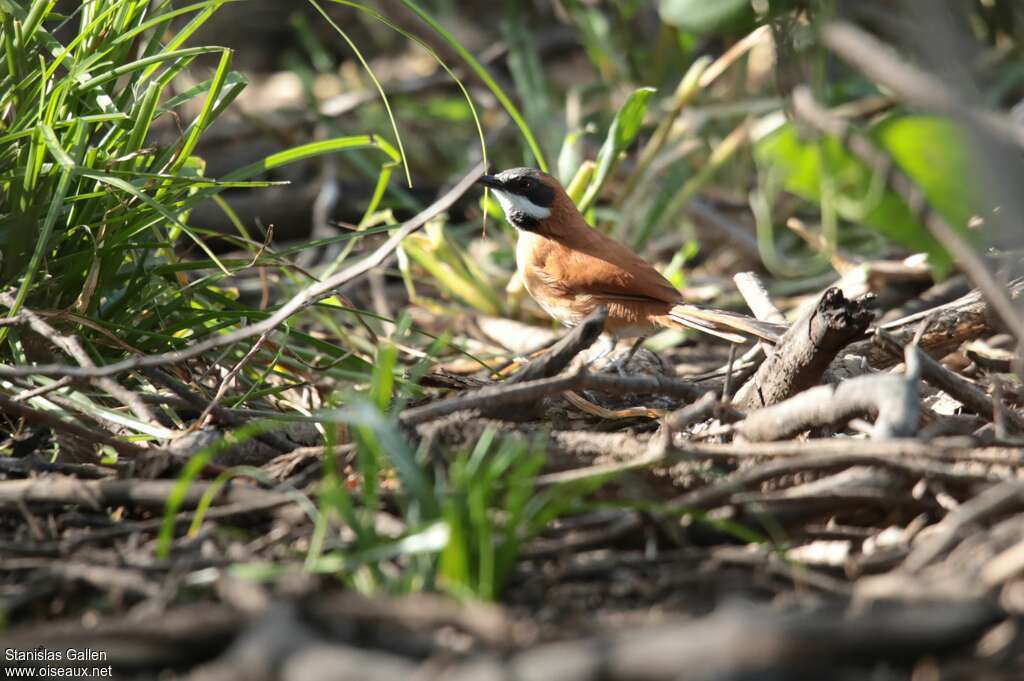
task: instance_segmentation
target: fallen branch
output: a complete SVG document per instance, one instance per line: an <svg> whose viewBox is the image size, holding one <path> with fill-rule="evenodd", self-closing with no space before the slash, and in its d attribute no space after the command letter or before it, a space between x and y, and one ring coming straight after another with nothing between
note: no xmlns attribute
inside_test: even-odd
<svg viewBox="0 0 1024 681"><path fill-rule="evenodd" d="M824 510L830 515L840 513L844 507L854 506L859 507L871 502L889 505L894 496L908 490L915 481L906 476L869 466L853 466L839 472L781 489L734 493L728 500L731 505L758 505L758 514L766 514L780 520L778 513L783 510L805 515L815 515Z"/></svg>
<svg viewBox="0 0 1024 681"><path fill-rule="evenodd" d="M76 337L63 335L31 310L23 309L20 314L25 318L30 328L74 359L80 367L95 368L95 364ZM156 419L151 409L141 400L139 396L108 377L96 377L91 382L126 406L140 419L148 423L154 423ZM0 302L10 308L15 306L15 296L3 292L0 296Z"/></svg>
<svg viewBox="0 0 1024 681"><path fill-rule="evenodd" d="M838 288L829 288L821 297L817 303L792 325L780 340L771 356L764 361L753 376L738 392L732 403L740 410L751 410L779 403L817 383L828 366L845 346L864 333L870 321L870 313L860 302L847 300Z"/></svg>
<svg viewBox="0 0 1024 681"><path fill-rule="evenodd" d="M509 656L487 658L448 669L443 677L451 681L537 681L555 678L582 681L644 679L648 681L700 679L781 678L813 678L823 667L844 660L863 664L865 660L890 657L903 659L948 651L951 647L974 640L1000 618L1000 612L987 601L974 601L875 609L855 615L827 609L779 614L766 609L724 608L709 617L627 631L614 636L550 644Z"/></svg>
<svg viewBox="0 0 1024 681"><path fill-rule="evenodd" d="M540 356L532 361L502 384L505 385L519 384L555 376L568 366L577 355L591 346L603 332L608 308L599 307ZM543 402L539 400L533 403L524 403L511 408L503 405L500 410L484 409L482 415L506 420L517 421L536 419L542 414Z"/></svg>
<svg viewBox="0 0 1024 681"><path fill-rule="evenodd" d="M920 368L922 378L935 387L945 392L958 401L969 411L990 420L994 418L996 409L994 401L980 389L971 382L946 368L937 361L914 346L907 346L906 355L909 360L913 356ZM883 330L879 329L875 331L875 342L896 357L904 353L894 337ZM1017 412L1007 409L1005 413L1018 433L1024 432L1024 418Z"/></svg>
<svg viewBox="0 0 1024 681"><path fill-rule="evenodd" d="M847 663L862 668L865 664L939 655L978 639L1005 615L987 598L872 608L853 613L830 606L779 611L775 608L730 606L698 619L678 619L583 639L546 643L512 651L506 648L517 641L511 624L485 622L486 633L503 631L503 638L483 653L467 659L458 655L436 655L424 662L415 659L429 633L444 625L479 640L483 637L462 621L480 616L463 608L436 615L414 600L403 608L371 603L355 611L333 608L331 600L319 603L321 615L311 607L282 602L257 610L257 617L225 606L178 607L159 617L126 619L85 628L79 623L23 631L5 641L9 648L30 650L40 645L47 649L86 648L105 651L117 673L157 667L178 667L216 657L204 668L197 669L187 678L228 680L281 677L267 670L285 670L290 681L331 678L406 681L411 677L442 678L458 681L544 681L555 678L577 681L644 679L648 681L685 681L690 679L811 678L824 667ZM753 556L721 551L720 560L759 565L771 555ZM335 624L349 621L359 636ZM800 573L789 571L788 578L799 578Z"/></svg>
<svg viewBox="0 0 1024 681"><path fill-rule="evenodd" d="M144 368L143 373L152 381L167 388L202 414L208 411L224 424L233 427L239 427L245 424L247 419L202 397L191 390L187 385L161 370L156 368ZM298 446L279 434L271 432L260 432L252 437L280 453L286 453L294 449Z"/></svg>
<svg viewBox="0 0 1024 681"><path fill-rule="evenodd" d="M919 572L932 563L955 544L971 526L984 521L993 516L1024 507L1024 481L1014 479L1005 481L991 487L966 502L955 511L946 516L934 530L934 534L921 540L904 562L903 569L911 573Z"/></svg>
<svg viewBox="0 0 1024 681"><path fill-rule="evenodd" d="M602 306L594 311L543 354L505 381L505 385L530 381L555 376L565 368L578 354L592 345L603 332L608 312L607 308Z"/></svg>
<svg viewBox="0 0 1024 681"><path fill-rule="evenodd" d="M703 421L714 415L716 411L722 408L714 392L708 392L698 400L672 412L664 417L664 426L671 432L683 431L693 424ZM734 410L723 408L728 410L730 416L738 415Z"/></svg>
<svg viewBox="0 0 1024 681"><path fill-rule="evenodd" d="M68 433L88 443L107 445L117 451L119 455L132 458L144 455L152 455L158 453L158 449L144 447L110 436L105 433L65 420L52 413L36 409L15 401L4 395L0 395L0 412L54 429Z"/></svg>
<svg viewBox="0 0 1024 681"><path fill-rule="evenodd" d="M997 331L992 321L992 310L980 290L976 289L951 302L918 312L880 325L881 329L889 333L897 344L904 347L910 344L923 320L933 316L927 329L918 342L918 347L932 357L940 358L954 351L965 342ZM844 354L862 355L873 368L886 368L894 365L901 360L870 338L850 344ZM1005 287L1010 297L1017 298L1024 294L1024 276L1009 281Z"/></svg>
<svg viewBox="0 0 1024 681"><path fill-rule="evenodd" d="M960 484L991 484L1000 481L998 476L964 471L955 465L932 461L903 458L890 458L876 453L852 451L834 454L818 453L812 447L817 441L809 441L811 454L769 461L740 471L715 484L694 490L678 497L669 504L669 513L698 509L708 509L727 504L734 493L756 486L771 480L807 472L828 473L861 466L874 466L903 474L913 479L925 478ZM692 456L700 456L700 449L677 446L667 454L671 460L692 460Z"/></svg>
<svg viewBox="0 0 1024 681"><path fill-rule="evenodd" d="M175 491L178 483L173 480L104 479L98 480L85 480L63 475L49 475L39 478L0 481L0 505L19 503L50 503L83 505L94 509L131 504L162 508ZM257 503L271 506L289 504L292 500L286 495L238 484L224 486L214 500L215 504ZM180 508L185 509L195 508L212 483L195 482L189 486L181 501Z"/></svg>
<svg viewBox="0 0 1024 681"><path fill-rule="evenodd" d="M754 272L742 272L734 275L733 279L740 293L756 318L760 320L782 324L788 323L785 316L773 303L763 283Z"/></svg>
<svg viewBox="0 0 1024 681"><path fill-rule="evenodd" d="M582 370L571 375L484 388L464 395L404 410L400 416L401 422L410 426L424 423L462 410L482 410L500 406L521 404L571 390L592 390L616 394L642 393L667 395L687 401L694 401L707 392L691 383L657 375L621 376L606 374L591 374Z"/></svg>

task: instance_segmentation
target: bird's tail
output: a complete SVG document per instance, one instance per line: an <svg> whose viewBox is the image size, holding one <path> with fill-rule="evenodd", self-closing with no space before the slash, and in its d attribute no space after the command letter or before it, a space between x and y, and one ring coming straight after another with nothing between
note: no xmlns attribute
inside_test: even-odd
<svg viewBox="0 0 1024 681"><path fill-rule="evenodd" d="M755 318L738 313L721 310L705 308L687 304L679 304L672 307L668 315L661 318L667 326L686 327L716 336L734 343L746 343L751 337L774 343L778 341L787 329L787 325L761 321Z"/></svg>

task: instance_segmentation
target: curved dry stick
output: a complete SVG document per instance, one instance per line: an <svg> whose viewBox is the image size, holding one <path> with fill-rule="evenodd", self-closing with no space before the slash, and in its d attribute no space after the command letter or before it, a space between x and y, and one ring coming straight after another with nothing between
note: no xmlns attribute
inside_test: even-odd
<svg viewBox="0 0 1024 681"><path fill-rule="evenodd" d="M903 375L877 374L858 376L845 381L836 386L826 385L811 388L783 402L751 412L746 418L733 426L735 432L750 441L759 442L786 439L810 428L835 425L844 425L854 418L873 413L877 415L871 434L873 439L888 439L913 436L917 431L921 414L921 406L918 382L921 370L920 358L923 354L914 345L906 348L907 372Z"/></svg>

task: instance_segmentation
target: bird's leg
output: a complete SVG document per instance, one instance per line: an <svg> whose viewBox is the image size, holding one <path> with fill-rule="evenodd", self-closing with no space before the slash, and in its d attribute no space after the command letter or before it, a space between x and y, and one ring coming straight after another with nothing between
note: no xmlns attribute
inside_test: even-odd
<svg viewBox="0 0 1024 681"><path fill-rule="evenodd" d="M607 356L616 346L616 339L608 334L602 334L600 337L600 341L603 346L598 352L586 361L586 366L588 370L596 365L598 361Z"/></svg>
<svg viewBox="0 0 1024 681"><path fill-rule="evenodd" d="M621 376L627 375L627 368L629 363L633 357L640 348L646 339L646 336L638 336L627 353L616 360L613 365L617 373Z"/></svg>

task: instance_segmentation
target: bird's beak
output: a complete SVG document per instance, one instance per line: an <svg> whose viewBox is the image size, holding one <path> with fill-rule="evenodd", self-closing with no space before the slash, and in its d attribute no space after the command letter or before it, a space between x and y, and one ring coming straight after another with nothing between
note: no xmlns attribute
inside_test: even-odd
<svg viewBox="0 0 1024 681"><path fill-rule="evenodd" d="M499 179L495 176L486 174L477 179L477 183L493 189L501 189L503 185Z"/></svg>

